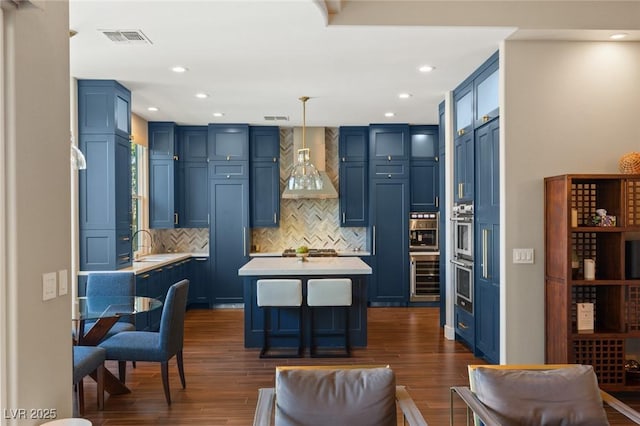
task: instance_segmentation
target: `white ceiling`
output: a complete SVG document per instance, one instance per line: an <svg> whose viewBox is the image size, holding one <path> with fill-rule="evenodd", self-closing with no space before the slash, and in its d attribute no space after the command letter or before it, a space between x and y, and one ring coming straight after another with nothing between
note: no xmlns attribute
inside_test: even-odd
<svg viewBox="0 0 640 426"><path fill-rule="evenodd" d="M70 0L70 28L78 33L70 39L71 75L79 79L115 79L132 91L132 111L150 121L174 121L180 124L205 124L215 122L261 124L300 125L302 120L301 96L312 97L307 103L307 126L365 125L371 123L394 122L421 124L437 124L437 106L444 98L446 92L454 88L499 47L499 43L515 31L514 27L439 27L388 25L327 25L323 4L308 0L233 0L167 1ZM115 44L99 30L141 30L153 44ZM264 121L264 115L289 116L289 122ZM174 65L187 66L188 72L179 75L169 70ZM418 66L430 64L436 69L428 74L418 73ZM330 2L330 10L348 10L342 2ZM208 99L196 99L196 92L208 93ZM410 99L398 99L400 92L411 93ZM222 119L214 117L213 112L224 112ZM384 116L389 110L396 114L391 119ZM158 107L158 112L147 111L150 106Z"/></svg>

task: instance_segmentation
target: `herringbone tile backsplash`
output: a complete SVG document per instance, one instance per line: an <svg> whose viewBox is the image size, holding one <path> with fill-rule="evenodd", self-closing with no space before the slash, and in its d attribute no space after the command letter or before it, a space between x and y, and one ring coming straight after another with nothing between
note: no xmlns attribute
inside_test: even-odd
<svg viewBox="0 0 640 426"><path fill-rule="evenodd" d="M261 252L279 252L287 248L293 248L303 245L314 248L332 248L339 250L366 249L366 228L340 228L339 199L323 200L302 200L280 199L280 226L276 228L253 228L251 245ZM170 250L178 252L208 252L209 233L207 228L202 229L180 229L150 230L154 235L154 252L162 252ZM293 128L280 128L280 187L283 192L293 164ZM339 165L338 150L338 128L325 128L326 160L326 172L337 190Z"/></svg>

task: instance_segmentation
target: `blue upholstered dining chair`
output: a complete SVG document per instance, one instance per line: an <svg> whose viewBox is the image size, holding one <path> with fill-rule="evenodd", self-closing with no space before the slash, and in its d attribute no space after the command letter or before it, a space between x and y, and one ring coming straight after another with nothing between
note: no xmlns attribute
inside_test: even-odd
<svg viewBox="0 0 640 426"><path fill-rule="evenodd" d="M77 388L77 408L80 415L84 415L84 397L83 378L96 371L97 387L97 399L98 409L102 410L104 406L104 364L106 352L103 348L92 346L73 346L73 383Z"/></svg>
<svg viewBox="0 0 640 426"><path fill-rule="evenodd" d="M86 286L86 296L89 298L93 296L135 296L135 276L133 272L108 272L104 273L89 273ZM125 317L113 325L104 337L103 341L116 334L125 331L135 331L135 326L132 322L131 317ZM94 322L85 322L85 334L96 323Z"/></svg>
<svg viewBox="0 0 640 426"><path fill-rule="evenodd" d="M168 375L168 362L172 357L176 357L182 388L186 387L183 364L183 349L184 321L187 301L189 280L183 280L171 286L167 294L163 308L161 318L159 332L139 331L129 331L119 333L110 338L103 341L99 346L107 350L106 360L117 360L119 365L119 378L124 384L126 376L126 361L136 361L159 362L161 366L161 372L165 396L167 404L171 404Z"/></svg>

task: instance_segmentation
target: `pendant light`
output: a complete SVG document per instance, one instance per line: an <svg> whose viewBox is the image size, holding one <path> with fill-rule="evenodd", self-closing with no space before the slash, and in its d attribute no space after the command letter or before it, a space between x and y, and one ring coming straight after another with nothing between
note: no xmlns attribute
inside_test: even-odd
<svg viewBox="0 0 640 426"><path fill-rule="evenodd" d="M317 169L310 161L310 149L306 147L306 102L310 97L304 96L299 98L303 106L302 148L297 150L297 158L287 184L288 190L322 190L323 186L323 181Z"/></svg>

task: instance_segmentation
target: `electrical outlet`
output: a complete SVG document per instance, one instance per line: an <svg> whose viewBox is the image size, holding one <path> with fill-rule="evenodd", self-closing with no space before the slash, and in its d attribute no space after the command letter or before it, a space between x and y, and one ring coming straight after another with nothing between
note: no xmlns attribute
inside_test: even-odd
<svg viewBox="0 0 640 426"><path fill-rule="evenodd" d="M42 276L43 292L43 301L49 300L55 298L57 295L57 276L56 272L52 272L48 273L44 273Z"/></svg>
<svg viewBox="0 0 640 426"><path fill-rule="evenodd" d="M534 264L534 248L514 248L513 251L513 264Z"/></svg>
<svg viewBox="0 0 640 426"><path fill-rule="evenodd" d="M61 296L66 295L68 292L68 286L67 271L66 269L64 270L59 270L58 273L58 283L59 281L58 290L58 295Z"/></svg>

